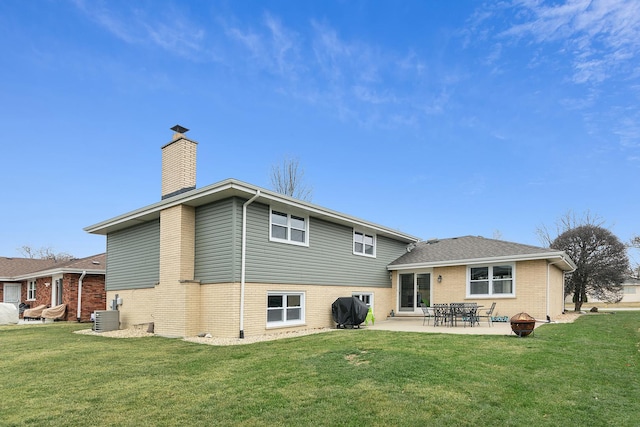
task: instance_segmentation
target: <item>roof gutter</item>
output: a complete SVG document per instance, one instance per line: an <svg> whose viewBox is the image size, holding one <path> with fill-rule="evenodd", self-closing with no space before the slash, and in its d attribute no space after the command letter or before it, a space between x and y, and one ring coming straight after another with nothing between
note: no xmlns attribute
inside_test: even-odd
<svg viewBox="0 0 640 427"><path fill-rule="evenodd" d="M86 232L105 235L114 231L149 221L158 219L161 210L181 204L192 206L199 206L217 200L234 196L245 198L252 197L256 192L260 192L260 197L267 201L301 210L321 219L357 227L373 231L378 234L408 242L417 242L419 238L345 214L334 211L300 200L251 185L237 180L229 179L203 188L189 191L136 210L85 228Z"/></svg>
<svg viewBox="0 0 640 427"><path fill-rule="evenodd" d="M104 275L106 271L105 269L89 269L67 268L60 268L56 269L52 269L34 272L19 275L12 278L0 279L4 281L17 281L26 280L34 278L48 277L50 276L62 274L82 274L84 271L87 274L93 274Z"/></svg>
<svg viewBox="0 0 640 427"><path fill-rule="evenodd" d="M444 260L418 263L389 265L387 267L388 270L403 270L419 268L441 267L465 265L472 265L505 262L512 262L550 259L559 258L557 262L565 265L571 269L564 271L569 272L575 271L575 264L568 258L564 252L546 252L548 253L516 255L510 256L508 255L504 256L468 259Z"/></svg>
<svg viewBox="0 0 640 427"><path fill-rule="evenodd" d="M241 254L241 278L240 307L239 338L244 340L244 313L245 291L246 269L246 227L247 207L257 199L261 195L260 190L256 190L256 194L243 204L242 221L242 231Z"/></svg>
<svg viewBox="0 0 640 427"><path fill-rule="evenodd" d="M80 322L81 320L81 310L82 294L82 290L83 280L86 275L86 269L85 272L84 270L79 278L78 285L78 292L77 313L77 321Z"/></svg>

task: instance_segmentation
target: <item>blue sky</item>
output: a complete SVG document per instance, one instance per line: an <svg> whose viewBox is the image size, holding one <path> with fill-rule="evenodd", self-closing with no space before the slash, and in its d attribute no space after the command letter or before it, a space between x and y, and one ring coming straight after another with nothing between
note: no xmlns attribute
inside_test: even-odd
<svg viewBox="0 0 640 427"><path fill-rule="evenodd" d="M85 233L82 228L160 200L160 147L171 139L170 127L178 123L192 130L187 135L198 142L198 188L231 177L269 188L271 167L287 157L299 159L316 204L385 225L425 239L476 234L540 246L535 230L543 224L552 229L556 221L569 211L598 215L623 242L640 233L638 183L640 168L640 1L503 1L499 2L353 1L44 1L3 0L0 4L0 43L3 53L0 73L3 192L4 209L0 210L0 256L19 256L22 245L85 256L105 251L105 238Z"/></svg>

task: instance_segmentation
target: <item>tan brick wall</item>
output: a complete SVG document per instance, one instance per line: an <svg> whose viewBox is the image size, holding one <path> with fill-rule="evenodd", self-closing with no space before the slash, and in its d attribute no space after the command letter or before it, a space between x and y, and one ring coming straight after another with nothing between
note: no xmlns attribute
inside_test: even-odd
<svg viewBox="0 0 640 427"><path fill-rule="evenodd" d="M201 330L196 333L204 332L212 334L213 336L226 337L239 337L239 331L240 283L224 283L222 284L211 284L201 285L201 290L200 311L201 315L200 322ZM250 322L245 315L245 327Z"/></svg>
<svg viewBox="0 0 640 427"><path fill-rule="evenodd" d="M521 312L525 312L537 319L545 319L547 310L547 262L543 260L516 263L516 292L517 298L510 307L511 315Z"/></svg>
<svg viewBox="0 0 640 427"><path fill-rule="evenodd" d="M195 209L189 206L179 205L162 211L160 221L160 281L156 288L155 303L156 301L155 330L158 335L179 337L193 334L197 327L197 321L194 321L193 313L198 311L200 306L197 302L200 298L199 285L191 282L194 274L195 234Z"/></svg>
<svg viewBox="0 0 640 427"><path fill-rule="evenodd" d="M467 266L454 266L450 267L434 268L433 275L432 303L467 302L473 302L465 298L466 294ZM442 277L442 281L438 283L437 278L440 274Z"/></svg>
<svg viewBox="0 0 640 427"><path fill-rule="evenodd" d="M388 288L352 287L309 285L281 285L246 283L245 288L244 337L312 328L335 327L331 311L331 304L339 297L351 296L353 292L374 293L374 314L376 319L385 320L392 306L391 300L392 290ZM229 283L227 284L210 284L201 286L202 304L202 326L200 332L210 333L215 336L226 337L238 337L240 320L240 283ZM293 292L305 292L305 324L300 326L272 328L267 328L266 321L267 293L272 291Z"/></svg>
<svg viewBox="0 0 640 427"><path fill-rule="evenodd" d="M550 269L550 280L551 284L550 289L550 310L549 314L552 320L553 319L564 311L564 274L562 270L551 264Z"/></svg>
<svg viewBox="0 0 640 427"><path fill-rule="evenodd" d="M196 183L196 153L197 143L181 136L180 134L176 134L176 140L166 145L162 149L162 194L163 196L185 188L195 187Z"/></svg>
<svg viewBox="0 0 640 427"><path fill-rule="evenodd" d="M121 324L123 328L139 323L156 322L156 333L166 336L193 336L203 332L222 337L238 337L240 329L240 283L202 284L178 281L164 290L172 289L167 296L161 292L162 284L155 289L109 292L108 301L114 298L115 293L119 293L124 302L121 308ZM374 313L377 320L385 320L392 309L396 308L397 276L394 272L391 288L348 287L311 285L282 285L247 283L245 288L244 337L310 328L334 327L330 306L337 297L350 296L353 292L374 293ZM493 301L497 302L495 316L510 316L523 311L543 321L546 315L546 260L516 263L516 298L466 299L466 266L438 268L433 270L433 302L475 302L488 308ZM271 291L305 292L305 325L280 328L267 328L266 321L267 294ZM562 312L562 272L551 265L550 312L552 319ZM155 301L162 296L165 300L165 311L160 311ZM437 283L438 274L443 276L442 282Z"/></svg>
<svg viewBox="0 0 640 427"><path fill-rule="evenodd" d="M547 313L547 298L549 296L549 314L552 319L563 312L563 275L561 270L554 266L550 266L550 278L549 295L547 296L547 264L546 260L516 262L516 298L466 298L467 266L458 266L434 268L432 274L433 285L432 290L432 303L469 302L475 302L489 309L492 302L497 302L495 316L511 316L520 312L526 312L537 319L545 320ZM395 300L397 281L397 273L394 273L393 284L393 294ZM442 275L442 281L437 283L437 276Z"/></svg>
<svg viewBox="0 0 640 427"><path fill-rule="evenodd" d="M122 305L119 306L120 315L120 328L123 329L131 328L135 325L153 322L155 321L155 302L156 292L155 288L148 288L146 289L140 289L109 291L107 293L107 309L110 309L110 305L116 294L122 299Z"/></svg>

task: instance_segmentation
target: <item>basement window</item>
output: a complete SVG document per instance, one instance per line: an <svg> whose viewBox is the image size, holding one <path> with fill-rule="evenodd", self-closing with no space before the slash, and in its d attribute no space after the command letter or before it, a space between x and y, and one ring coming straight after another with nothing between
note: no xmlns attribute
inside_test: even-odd
<svg viewBox="0 0 640 427"><path fill-rule="evenodd" d="M302 292L269 292L267 296L267 327L278 327L300 325L305 323L304 308L305 294Z"/></svg>

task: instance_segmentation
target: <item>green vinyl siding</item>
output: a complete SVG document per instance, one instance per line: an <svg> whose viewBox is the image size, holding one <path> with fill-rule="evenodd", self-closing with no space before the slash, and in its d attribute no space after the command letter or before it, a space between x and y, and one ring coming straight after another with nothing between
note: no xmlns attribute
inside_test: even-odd
<svg viewBox="0 0 640 427"><path fill-rule="evenodd" d="M231 198L196 208L195 247L195 279L207 283L217 283L236 282L240 281L240 258L242 205L245 201L235 198Z"/></svg>
<svg viewBox="0 0 640 427"><path fill-rule="evenodd" d="M132 289L137 289L153 287L159 280L160 220L145 223L112 233L107 235L107 260L106 291Z"/></svg>
<svg viewBox="0 0 640 427"><path fill-rule="evenodd" d="M406 243L400 242L377 235L376 258L353 255L353 228L328 222L314 217L309 218L309 247L269 241L269 206L256 203L249 206L247 221L247 247L246 278L247 282L357 286L390 287L391 283L386 266L405 252Z"/></svg>
<svg viewBox="0 0 640 427"><path fill-rule="evenodd" d="M353 254L353 228L336 224L309 216L309 247L269 240L269 206L255 202L248 206L247 235L246 282L258 283L305 284L383 287L391 287L387 265L405 252L406 243L377 235L376 258ZM240 282L241 267L242 204L247 200L239 198L230 198L196 208L195 247L195 279L205 283ZM290 212L297 215L301 212Z"/></svg>

